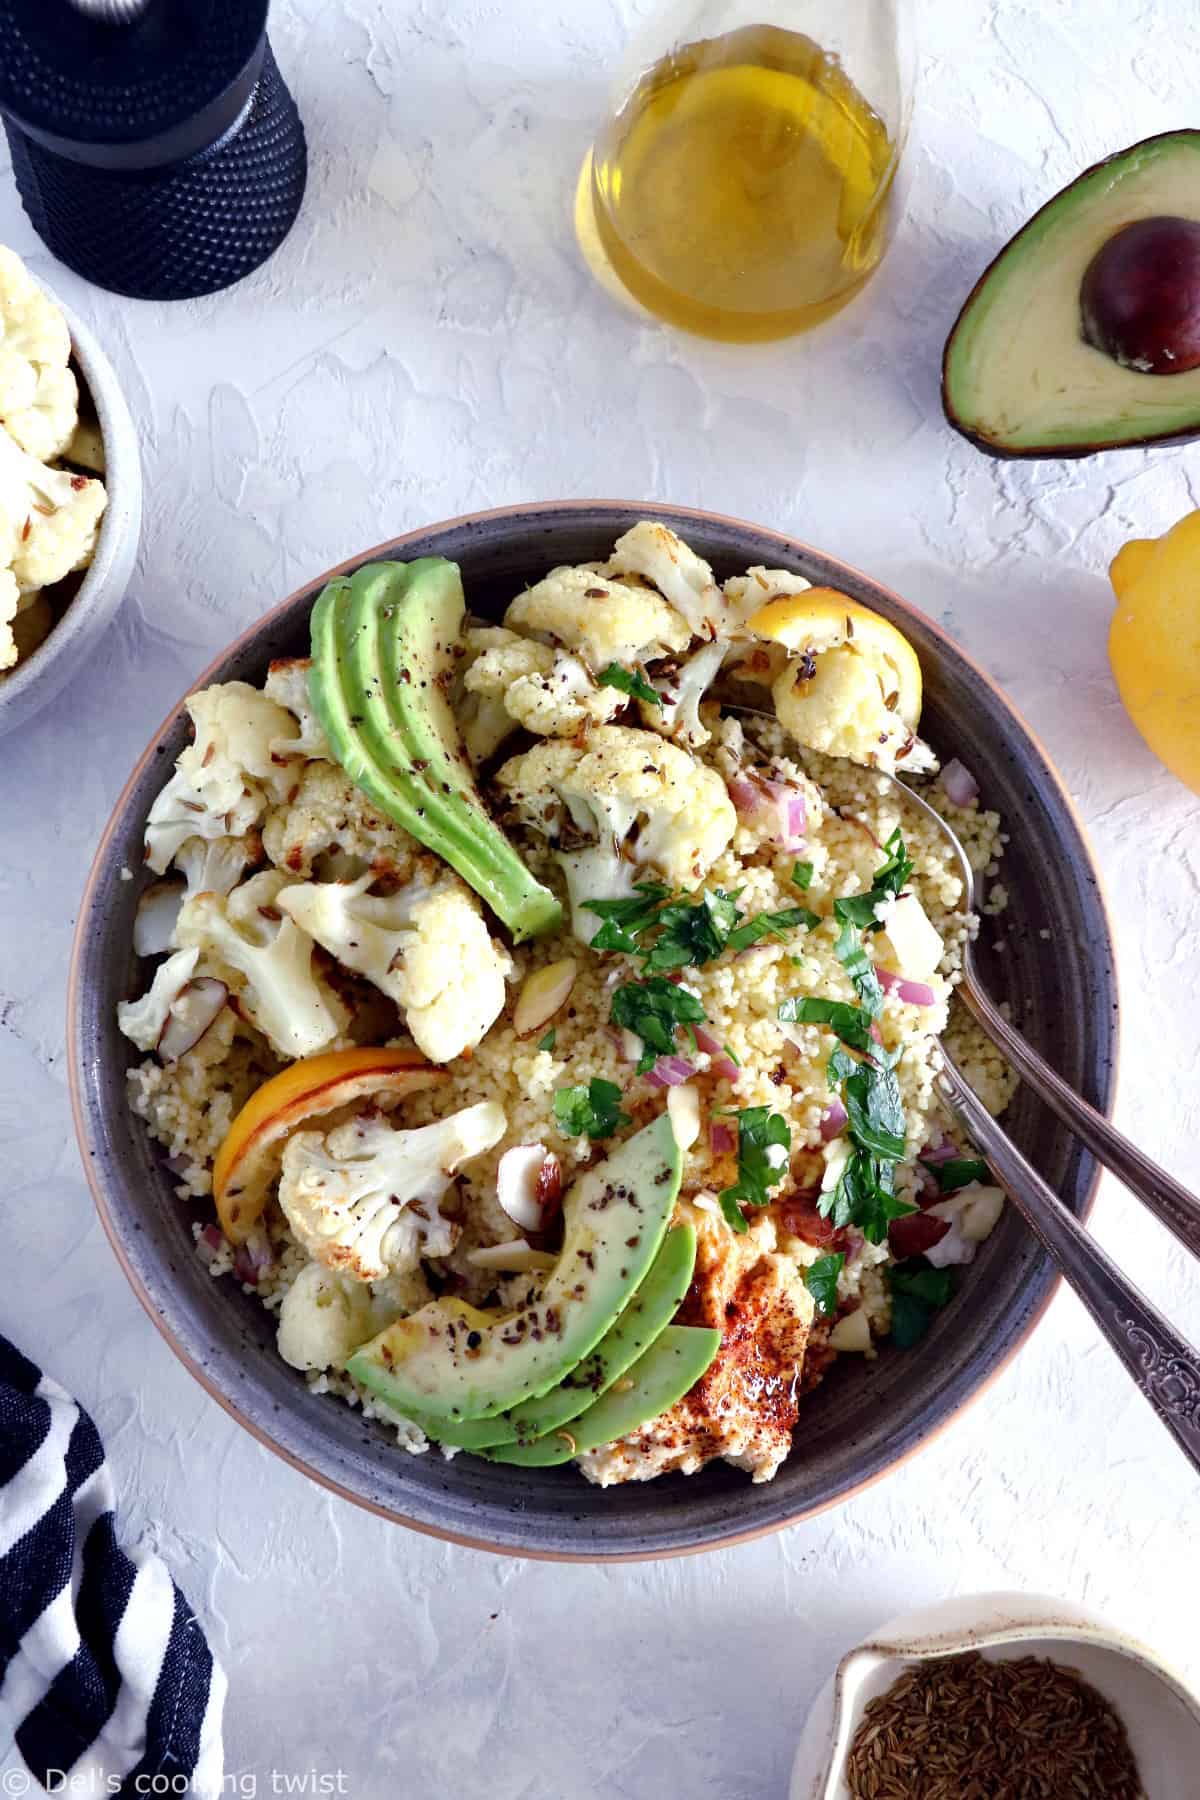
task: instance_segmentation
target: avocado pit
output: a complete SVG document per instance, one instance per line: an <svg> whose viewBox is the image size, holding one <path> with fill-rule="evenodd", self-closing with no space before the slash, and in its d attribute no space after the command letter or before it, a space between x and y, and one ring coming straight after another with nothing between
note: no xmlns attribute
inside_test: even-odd
<svg viewBox="0 0 1200 1800"><path fill-rule="evenodd" d="M1163 215L1138 220L1117 231L1093 257L1084 274L1080 290L1082 330L1085 341L1126 368L1153 375L1180 374L1200 367L1200 224L1182 217Z"/></svg>

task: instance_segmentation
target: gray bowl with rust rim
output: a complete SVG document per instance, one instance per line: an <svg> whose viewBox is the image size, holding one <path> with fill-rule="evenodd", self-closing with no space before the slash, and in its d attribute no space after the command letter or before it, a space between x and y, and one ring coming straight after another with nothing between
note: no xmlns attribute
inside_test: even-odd
<svg viewBox="0 0 1200 1800"><path fill-rule="evenodd" d="M175 1352L218 1401L263 1442L313 1478L367 1508L443 1539L505 1553L582 1561L655 1557L698 1551L768 1533L830 1507L898 1465L952 1419L1014 1355L1041 1317L1056 1284L1054 1271L1011 1209L922 1345L907 1353L887 1350L871 1364L844 1357L804 1406L796 1448L772 1484L757 1486L727 1465L607 1491L591 1487L572 1469L517 1471L470 1457L410 1456L385 1429L332 1398L315 1396L276 1355L271 1314L229 1280L213 1281L192 1251L195 1210L177 1202L160 1154L125 1103L125 1071L137 1055L116 1030L115 1009L135 981L130 931L142 881L122 881L121 867L140 868L143 819L185 741L186 714L175 707L132 773L98 849L78 920L70 985L70 1075L78 1139L104 1227L137 1294ZM754 564L783 566L845 591L898 623L918 650L926 683L923 731L945 757L961 752L978 777L984 804L1002 812L1007 827L1005 953L987 973L1031 1040L1078 1091L1107 1113L1113 1098L1117 1036L1117 982L1101 885L1074 808L1042 748L997 688L932 621L867 577L790 538L734 519L679 508L610 502L559 502L510 508L454 520L389 541L319 577L261 619L199 677L195 685L236 678L260 682L272 658L307 653L309 610L324 581L376 558L443 555L460 563L471 609L496 615L516 591L554 565L605 557L615 537L642 516L674 526L725 577ZM1007 1115L1016 1142L1078 1214L1086 1214L1096 1187L1096 1165L1045 1109L1021 1092Z"/></svg>

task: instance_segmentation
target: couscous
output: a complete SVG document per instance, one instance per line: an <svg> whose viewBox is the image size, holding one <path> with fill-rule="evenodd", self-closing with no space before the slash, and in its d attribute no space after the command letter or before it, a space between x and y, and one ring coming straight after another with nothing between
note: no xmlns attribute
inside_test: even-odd
<svg viewBox="0 0 1200 1800"><path fill-rule="evenodd" d="M147 821L147 861L158 879L141 901L136 946L153 978L120 1023L146 1057L129 1072L130 1103L162 1146L210 1273L238 1280L279 1317L279 1352L310 1384L388 1421L407 1451L469 1449L503 1462L571 1460L603 1485L728 1460L766 1481L787 1455L798 1406L840 1353L873 1357L880 1338L913 1343L997 1219L1002 1198L937 1106L932 1041L942 1033L989 1109L1007 1105L1012 1076L953 999L966 923L952 856L889 775L918 770L980 871L994 878L1004 845L998 816L950 799L919 736L920 668L895 628L785 571L753 570L724 584L666 528L645 523L624 536L609 563L556 571L513 601L502 627L463 620L432 645L466 806L436 830L410 797L389 805L382 748L356 741L362 715L331 700L314 613L315 661L273 664L262 691L234 682L192 696L195 736ZM633 1235L604 1317L563 1321L561 1264L580 1232L583 1186L665 1115L675 1172L655 1229ZM656 1244L686 1273L663 1316L702 1372L683 1392L651 1382L664 1358L620 1324L649 1302ZM559 1342L487 1387L491 1338L514 1344L526 1329ZM496 869L515 850L521 873L502 891L475 873L483 828ZM404 778L433 784L423 755ZM411 574L380 577L402 596Z"/></svg>

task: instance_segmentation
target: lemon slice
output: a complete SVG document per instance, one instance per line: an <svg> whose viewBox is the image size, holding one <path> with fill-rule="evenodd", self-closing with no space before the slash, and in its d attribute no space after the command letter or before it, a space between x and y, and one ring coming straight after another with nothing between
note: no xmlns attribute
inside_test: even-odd
<svg viewBox="0 0 1200 1800"><path fill-rule="evenodd" d="M903 758L912 770L929 756L915 741L922 705L922 680L919 659L902 633L877 613L831 588L817 588L771 600L749 619L748 628L755 635L788 651L788 663L772 687L778 719L801 743L815 749L890 770Z"/></svg>

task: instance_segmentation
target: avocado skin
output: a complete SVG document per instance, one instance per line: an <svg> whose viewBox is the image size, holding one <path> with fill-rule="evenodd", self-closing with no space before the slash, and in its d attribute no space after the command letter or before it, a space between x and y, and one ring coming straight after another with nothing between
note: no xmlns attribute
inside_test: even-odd
<svg viewBox="0 0 1200 1800"><path fill-rule="evenodd" d="M449 1421L489 1419L554 1390L595 1348L646 1277L665 1236L682 1179L682 1158L665 1112L576 1179L563 1200L564 1239L559 1261L525 1307L489 1319L475 1308L447 1299L432 1302L386 1329L348 1359L348 1372L406 1417Z"/></svg>
<svg viewBox="0 0 1200 1800"><path fill-rule="evenodd" d="M710 1327L668 1326L629 1371L632 1387L622 1392L611 1390L561 1430L528 1444L514 1444L480 1452L489 1461L525 1467L553 1467L633 1432L674 1406L706 1372L720 1348L721 1332Z"/></svg>
<svg viewBox="0 0 1200 1800"><path fill-rule="evenodd" d="M696 1233L687 1223L670 1228L648 1273L630 1301L594 1349L546 1395L489 1419L444 1421L417 1417L410 1420L438 1442L469 1450L535 1441L584 1412L620 1378L670 1323L686 1295L695 1265Z"/></svg>
<svg viewBox="0 0 1200 1800"><path fill-rule="evenodd" d="M464 613L464 599L458 566L433 556L408 563L378 562L329 583L318 597L311 614L311 698L335 755L349 777L381 810L456 870L510 929L516 942L552 930L561 922L561 905L551 891L537 882L484 807L446 693Z"/></svg>
<svg viewBox="0 0 1200 1800"><path fill-rule="evenodd" d="M1183 428L1174 425L1162 431L1131 437L1099 437L1061 444L1013 446L965 423L959 416L953 394L953 361L956 345L971 312L1014 245L1074 189L1107 171L1114 172L1135 154L1163 145L1192 141L1200 151L1200 129L1184 128L1153 135L1115 152L1083 170L1076 178L1049 198L1000 248L973 286L958 315L944 347L941 370L941 397L944 416L953 429L980 451L996 460L1076 460L1109 450L1175 446L1189 442L1200 434L1200 402L1196 403L1196 423ZM1085 268L1081 266L1077 274L1081 286ZM1170 376L1151 379L1171 380Z"/></svg>

